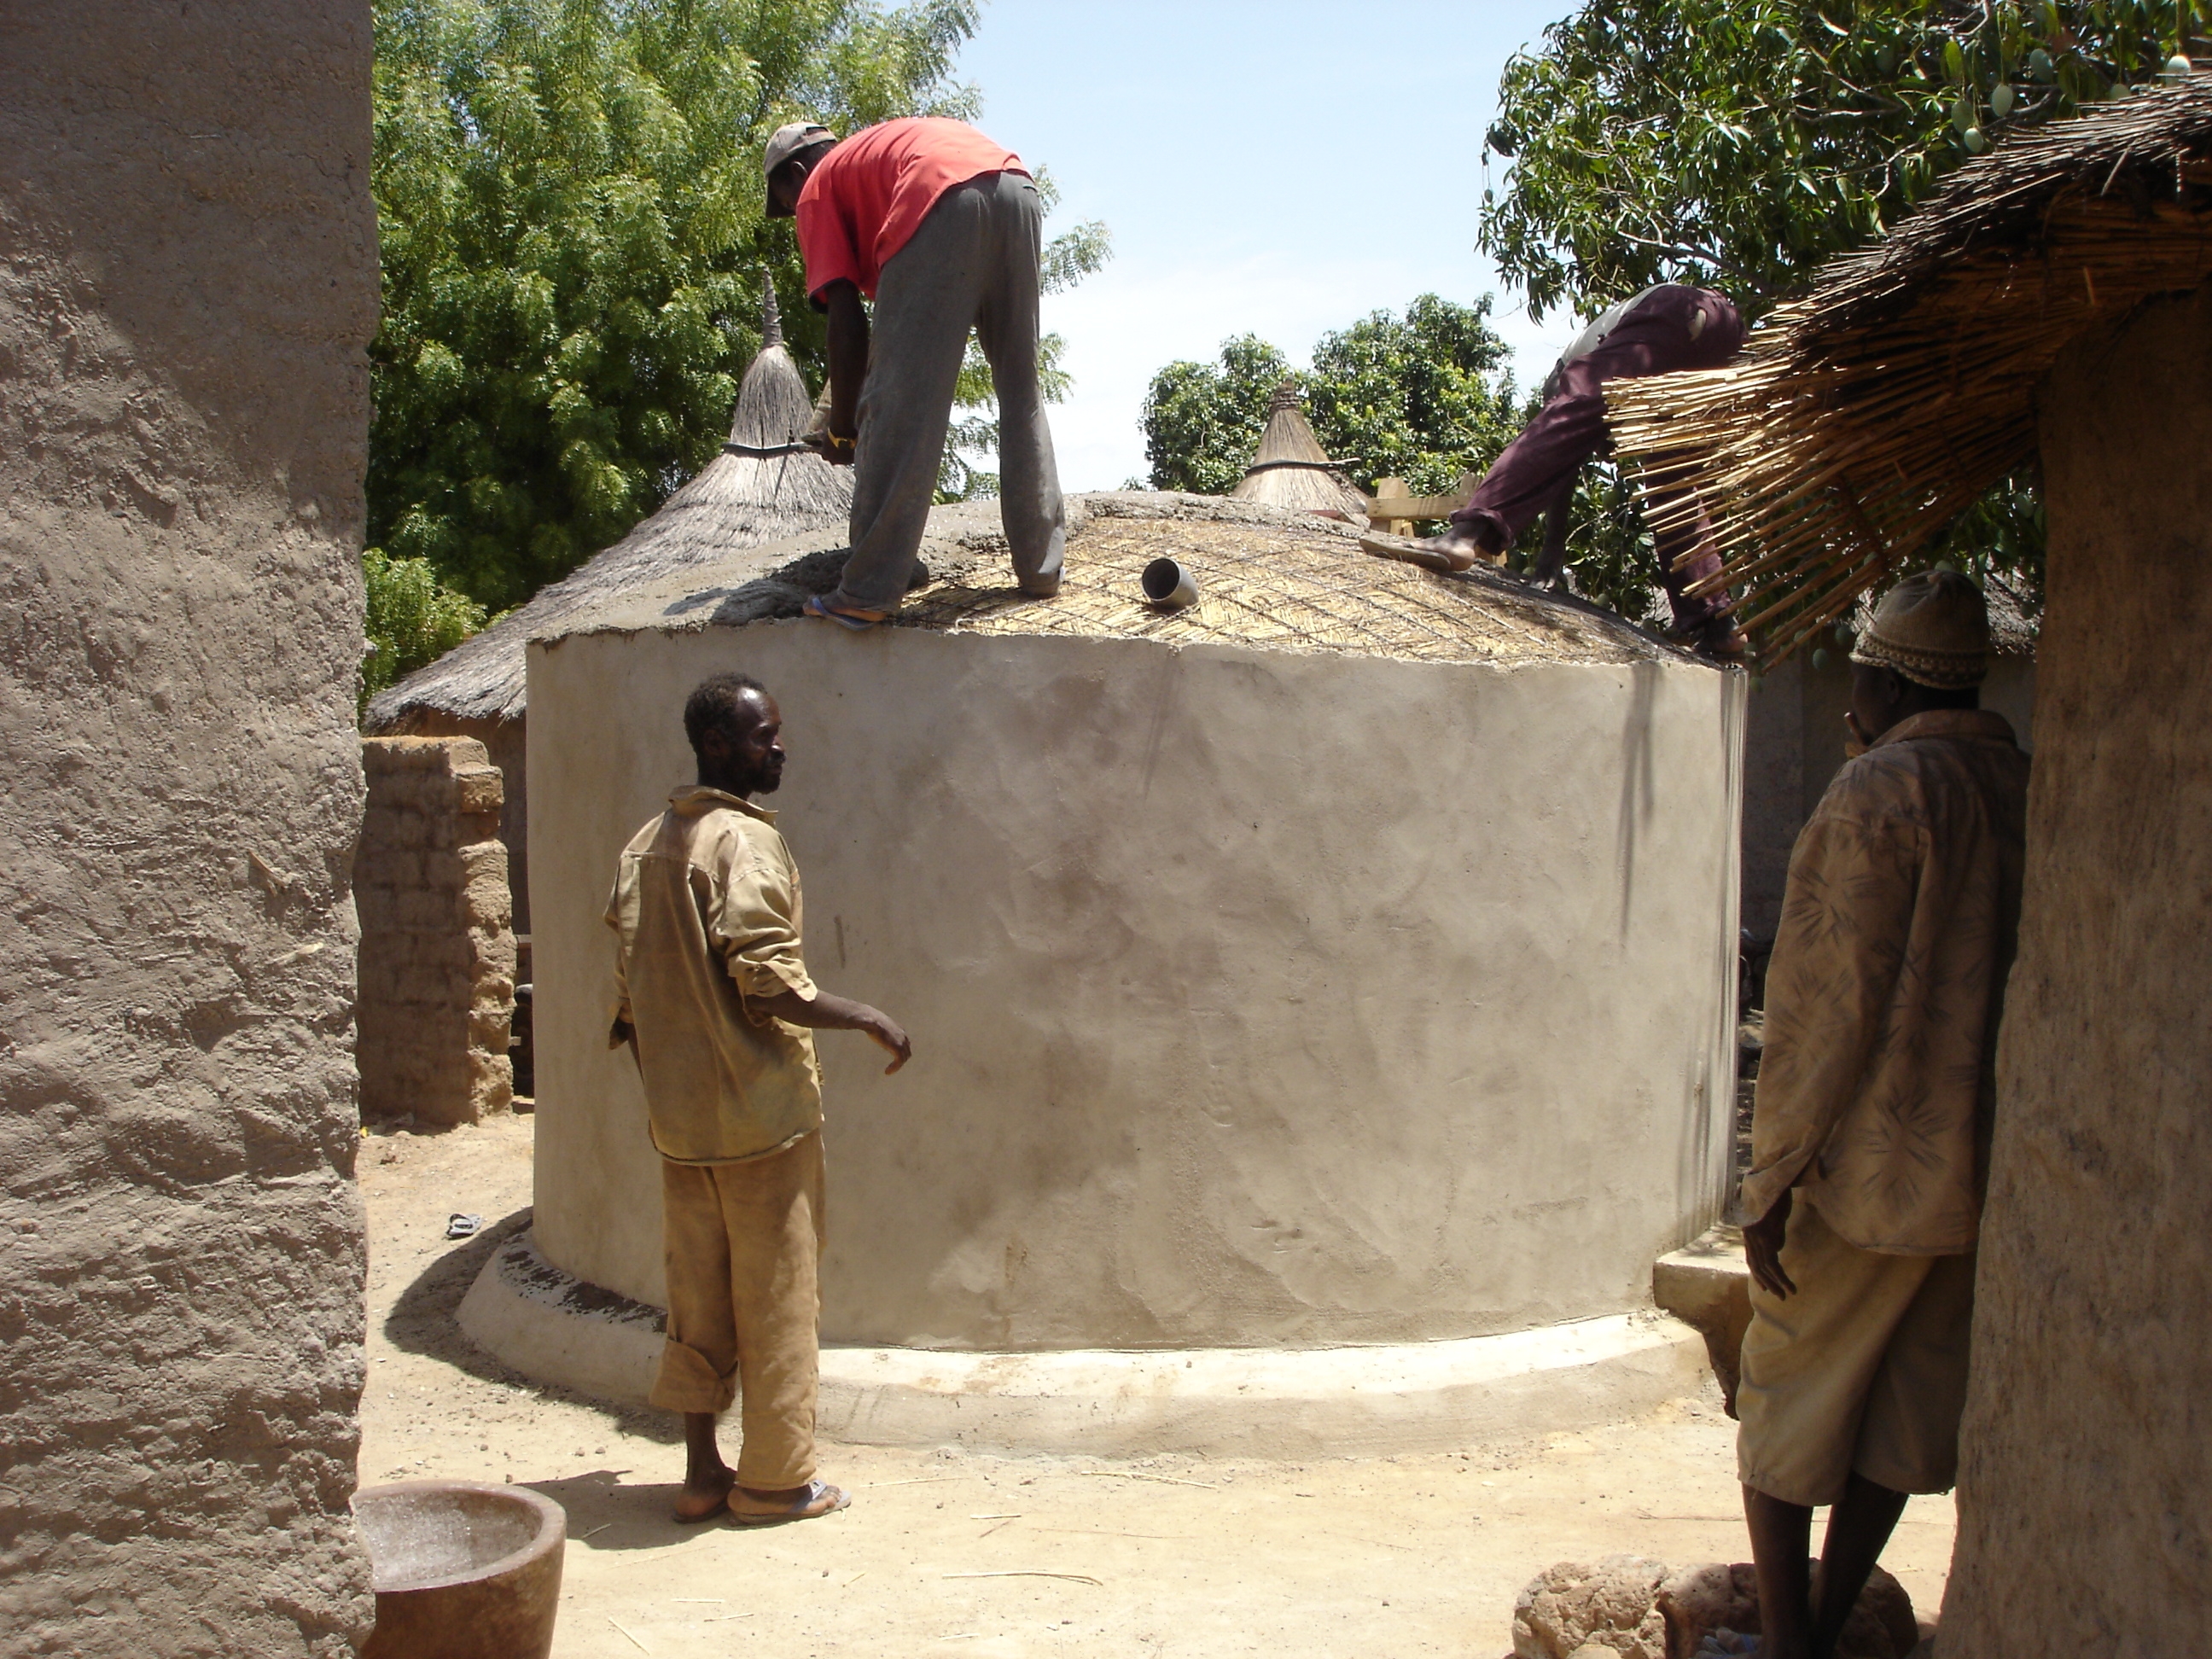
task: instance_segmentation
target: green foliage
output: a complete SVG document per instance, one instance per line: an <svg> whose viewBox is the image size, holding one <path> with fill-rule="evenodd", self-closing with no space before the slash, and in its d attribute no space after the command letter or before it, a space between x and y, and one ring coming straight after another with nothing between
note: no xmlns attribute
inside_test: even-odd
<svg viewBox="0 0 2212 1659"><path fill-rule="evenodd" d="M1218 367L1185 361L1170 363L1156 374L1147 391L1140 421L1146 436L1152 489L1224 495L1235 488L1252 459L1266 423L1268 400L1275 387L1290 374L1288 362L1276 347L1249 334L1224 342Z"/></svg>
<svg viewBox="0 0 2212 1659"><path fill-rule="evenodd" d="M384 324L374 347L368 538L399 559L425 559L444 580L495 609L516 603L621 536L718 451L742 368L757 349L759 272L773 271L793 350L820 376L822 325L804 302L802 273L788 226L764 219L758 157L775 125L804 117L846 131L902 114L970 112L973 94L950 82L955 53L976 25L976 0L923 0L889 12L866 0L375 0L374 185L382 244Z"/></svg>
<svg viewBox="0 0 2212 1659"><path fill-rule="evenodd" d="M1507 348L1489 326L1490 297L1468 307L1426 294L1414 300L1401 319L1385 309L1322 337L1314 349L1312 371L1302 378L1309 419L1330 455L1356 460L1352 477L1370 490L1376 477L1401 477L1414 495L1447 493L1464 471L1484 468L1519 430L1510 374L1497 373L1508 359Z"/></svg>
<svg viewBox="0 0 2212 1659"><path fill-rule="evenodd" d="M1543 48L1508 63L1487 148L1512 162L1502 191L1485 192L1478 242L1539 316L1563 302L1587 315L1658 280L1717 285L1753 315L1802 283L1825 257L1879 235L1948 172L2011 129L2038 124L2156 79L2173 52L2207 51L2212 0L2112 0L2021 5L2011 0L1594 0L1546 32Z"/></svg>
<svg viewBox="0 0 2212 1659"><path fill-rule="evenodd" d="M1401 317L1380 310L1317 343L1310 372L1294 374L1277 348L1249 334L1224 343L1218 366L1182 362L1165 366L1151 382L1142 415L1152 488L1226 495L1248 467L1265 428L1271 394L1286 377L1299 386L1316 439L1363 489L1383 476L1404 478L1415 493L1443 493L1464 471L1486 465L1517 429L1510 374L1497 374L1508 350L1488 325L1488 297L1469 307L1425 294Z"/></svg>
<svg viewBox="0 0 2212 1659"><path fill-rule="evenodd" d="M1489 326L1490 299L1467 307L1425 294L1400 317L1383 310L1321 338L1309 373L1293 374L1279 349L1249 334L1224 342L1218 363L1172 362L1154 375L1142 416L1152 488L1223 495L1236 487L1258 445L1273 390L1286 376L1299 385L1315 435L1331 456L1346 459L1352 482L1371 493L1375 479L1398 477L1414 495L1449 494L1464 472L1485 471L1541 404L1536 396L1518 402L1504 344ZM1609 463L1585 468L1570 516L1569 550L1576 590L1640 622L1654 613L1650 544L1633 503L1632 488ZM1542 544L1540 521L1508 555L1516 569L1532 565Z"/></svg>
<svg viewBox="0 0 2212 1659"><path fill-rule="evenodd" d="M2157 79L2174 53L2212 54L2212 0L1593 0L1546 32L1543 47L1508 64L1487 147L1512 163L1502 189L1485 191L1477 242L1538 316L1563 303L1585 316L1662 279L1718 287L1753 318L1803 286L1826 257L1875 239L1933 190L1941 177L2011 131L2070 113ZM1961 517L1925 556L2014 584L2031 607L2039 603L2043 523L2032 479L2014 478ZM1592 545L1577 579L1605 588L1609 570L1635 568L1624 549L1633 513L1620 505L1620 483L1599 473L1584 482L1577 534Z"/></svg>
<svg viewBox="0 0 2212 1659"><path fill-rule="evenodd" d="M486 624L487 611L466 594L443 586L428 562L417 557L388 557L382 550L372 546L362 556L367 599L366 631L370 649L363 663L359 703L364 710L370 697L452 649Z"/></svg>

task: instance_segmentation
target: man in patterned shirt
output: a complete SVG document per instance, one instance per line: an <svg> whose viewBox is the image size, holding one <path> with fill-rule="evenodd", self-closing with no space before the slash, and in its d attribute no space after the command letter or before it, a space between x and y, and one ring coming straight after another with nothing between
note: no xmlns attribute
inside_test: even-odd
<svg viewBox="0 0 2212 1659"><path fill-rule="evenodd" d="M1864 751L1840 769L1795 846L1767 988L1765 1043L1754 1109L1753 1165L1741 1190L1753 1314L1741 1351L1739 1462L1763 1609L1762 1659L1826 1659L1910 1495L1951 1489L1966 1384L1976 1247L1993 1107L1995 1042L2020 914L2028 763L2005 719L1978 707L1990 635L1982 593L1961 575L1939 571L1907 579L1888 594L1855 652L1850 724ZM1811 1606L1808 1553L1812 1507L1832 1504L1819 1607Z"/></svg>

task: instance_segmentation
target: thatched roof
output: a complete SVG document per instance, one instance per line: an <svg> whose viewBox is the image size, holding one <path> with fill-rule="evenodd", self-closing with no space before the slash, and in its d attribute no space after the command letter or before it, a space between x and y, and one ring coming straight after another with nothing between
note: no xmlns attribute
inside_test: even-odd
<svg viewBox="0 0 2212 1659"><path fill-rule="evenodd" d="M626 537L489 627L371 700L363 727L370 732L404 732L420 714L432 711L460 719L514 719L526 711L526 643L568 617L683 571L710 565L727 568L730 555L800 532L828 529L842 538L849 516L853 487L851 469L834 467L796 442L811 419L813 404L800 371L784 345L771 289L765 294L763 346L742 380L725 450Z"/></svg>
<svg viewBox="0 0 2212 1659"><path fill-rule="evenodd" d="M1295 384L1286 380L1279 386L1271 400L1269 418L1252 463L1232 493L1232 497L1296 511L1342 513L1364 524L1364 500L1334 467L1304 415Z"/></svg>
<svg viewBox="0 0 2212 1659"><path fill-rule="evenodd" d="M956 634L1151 639L1177 645L1218 643L1267 650L1429 661L1625 663L1695 659L1594 605L1547 594L1484 567L1450 577L1362 554L1356 527L1245 501L1171 493L1118 492L1069 497L1066 575L1058 596L1030 599L1014 588L995 501L934 508L921 549L933 578L898 611L890 626ZM684 631L796 617L806 595L834 586L845 555L841 537L792 537L772 550L784 562L765 577L736 568L702 568L563 620L556 634ZM1162 611L1144 602L1138 575L1152 558L1173 556L1194 574L1200 599L1184 611Z"/></svg>
<svg viewBox="0 0 2212 1659"><path fill-rule="evenodd" d="M1936 197L1880 245L1831 260L1807 297L1778 309L1753 334L1746 355L1727 369L1611 383L1607 389L1617 449L1641 461L1646 485L1691 479L1713 511L1728 568L1705 587L1728 585L1768 661L1786 655L1940 535L1954 517L2035 454L2034 392L2060 351L2092 328L2117 322L2142 301L2212 280L2212 73L2203 73L2018 136L1953 174Z"/></svg>

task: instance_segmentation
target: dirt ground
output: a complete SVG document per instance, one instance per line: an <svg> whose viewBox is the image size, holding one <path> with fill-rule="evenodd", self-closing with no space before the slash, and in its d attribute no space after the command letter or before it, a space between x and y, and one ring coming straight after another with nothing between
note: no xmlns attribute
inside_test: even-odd
<svg viewBox="0 0 2212 1659"><path fill-rule="evenodd" d="M498 1241L528 1222L532 1119L520 1115L434 1135L380 1130L363 1141L361 1174L369 1224L368 1364L361 1470L363 1484L440 1476L527 1484L565 1505L570 1529L555 1659L710 1656L943 1656L949 1659L1081 1659L1126 1656L1474 1656L1508 1655L1516 1593L1548 1564L1629 1552L1680 1565L1745 1556L1729 1423L1715 1392L1592 1431L1472 1444L1453 1455L1285 1464L1172 1456L1135 1462L824 1445L823 1474L853 1492L851 1510L817 1522L761 1531L677 1526L667 1514L682 1460L673 1419L602 1405L523 1380L466 1342L453 1319L461 1296ZM1886 1559L1925 1615L1939 1607L1954 1524L1949 1499L1914 1498ZM443 1237L451 1212L481 1213L485 1232L458 1244Z"/></svg>

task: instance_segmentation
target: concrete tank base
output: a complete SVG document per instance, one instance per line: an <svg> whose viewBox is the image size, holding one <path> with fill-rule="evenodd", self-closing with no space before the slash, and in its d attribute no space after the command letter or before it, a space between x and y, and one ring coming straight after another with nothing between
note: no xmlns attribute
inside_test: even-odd
<svg viewBox="0 0 2212 1659"><path fill-rule="evenodd" d="M1711 1387L1703 1337L1673 1316L1646 1310L1472 1339L1352 1347L990 1352L837 1346L823 1350L818 1425L825 1438L851 1443L1126 1456L1168 1452L1284 1458L1443 1451L1486 1437L1576 1430L1626 1419ZM662 1344L660 1310L578 1280L545 1261L525 1231L488 1261L459 1309L459 1322L471 1340L526 1376L622 1404L645 1404Z"/></svg>

